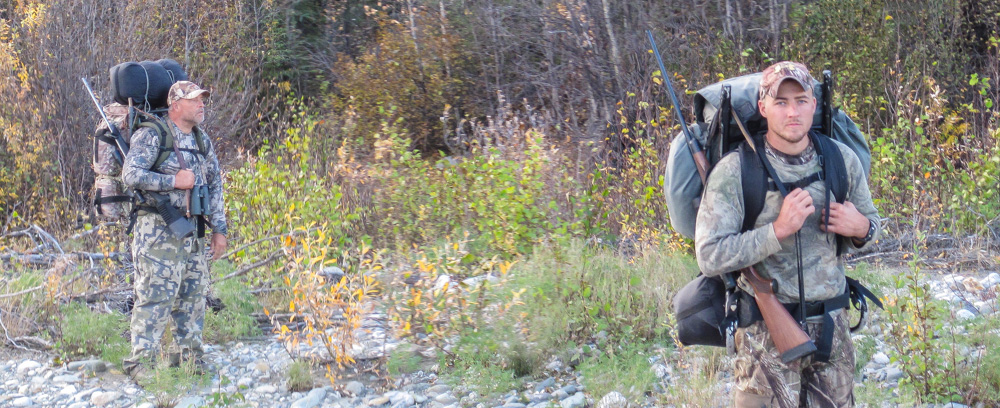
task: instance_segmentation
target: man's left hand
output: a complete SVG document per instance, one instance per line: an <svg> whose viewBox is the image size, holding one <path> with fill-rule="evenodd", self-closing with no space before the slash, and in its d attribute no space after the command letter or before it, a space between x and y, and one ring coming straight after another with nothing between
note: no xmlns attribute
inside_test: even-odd
<svg viewBox="0 0 1000 408"><path fill-rule="evenodd" d="M829 208L829 226L825 225L826 215L827 210L825 208L821 213L820 226L821 230L834 233L843 236L861 239L867 235L870 223L869 219L859 212L851 202L845 200L844 204L831 202Z"/></svg>
<svg viewBox="0 0 1000 408"><path fill-rule="evenodd" d="M226 236L218 233L213 233L212 236L210 245L212 256L212 260L218 260L225 252L227 248L227 240Z"/></svg>

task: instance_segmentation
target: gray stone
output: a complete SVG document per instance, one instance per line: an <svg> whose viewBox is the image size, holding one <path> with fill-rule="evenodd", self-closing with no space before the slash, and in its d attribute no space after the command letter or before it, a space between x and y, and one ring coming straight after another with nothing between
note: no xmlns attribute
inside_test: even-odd
<svg viewBox="0 0 1000 408"><path fill-rule="evenodd" d="M978 301L974 303L974 307L978 310L978 312L984 315L991 315L996 313L997 308L992 304L988 302L982 301Z"/></svg>
<svg viewBox="0 0 1000 408"><path fill-rule="evenodd" d="M113 391L104 392L96 391L91 396L91 403L98 407L102 407L112 402L120 397L121 393Z"/></svg>
<svg viewBox="0 0 1000 408"><path fill-rule="evenodd" d="M889 382L893 381L897 381L905 375L899 368L895 367L888 367L885 372L886 374L886 379L885 381Z"/></svg>
<svg viewBox="0 0 1000 408"><path fill-rule="evenodd" d="M552 395L548 393L540 393L534 395L530 398L529 402L533 404L537 404L545 402L553 399Z"/></svg>
<svg viewBox="0 0 1000 408"><path fill-rule="evenodd" d="M155 406L153 403L147 402L137 406L136 408L155 408Z"/></svg>
<svg viewBox="0 0 1000 408"><path fill-rule="evenodd" d="M291 406L291 408L311 408L315 407L321 403L326 396L326 388L317 388L310 391L308 395L294 402Z"/></svg>
<svg viewBox="0 0 1000 408"><path fill-rule="evenodd" d="M877 352L872 356L871 361L879 365L884 366L890 363L890 358L883 352Z"/></svg>
<svg viewBox="0 0 1000 408"><path fill-rule="evenodd" d="M628 404L628 400L621 393L614 391L607 393L596 405L596 408L627 408Z"/></svg>
<svg viewBox="0 0 1000 408"><path fill-rule="evenodd" d="M965 405L958 403L952 402L941 406L943 407L940 408L970 408L966 405Z"/></svg>
<svg viewBox="0 0 1000 408"><path fill-rule="evenodd" d="M402 404L406 406L410 406L414 404L415 400L411 394L407 392L399 392L389 397L390 401L393 405Z"/></svg>
<svg viewBox="0 0 1000 408"><path fill-rule="evenodd" d="M581 392L579 392L570 397L560 401L561 408L583 408L586 404L586 399L585 395Z"/></svg>
<svg viewBox="0 0 1000 408"><path fill-rule="evenodd" d="M659 380L666 380L670 378L672 374L672 369L668 366L661 363L657 363L652 366L652 370Z"/></svg>
<svg viewBox="0 0 1000 408"><path fill-rule="evenodd" d="M275 386L268 384L264 384L266 385L261 385L256 388L255 392L262 394L271 394L276 392L277 388Z"/></svg>
<svg viewBox="0 0 1000 408"><path fill-rule="evenodd" d="M12 406L15 407L27 407L32 405L33 401L28 397L18 397L20 398L15 398L12 402Z"/></svg>
<svg viewBox="0 0 1000 408"><path fill-rule="evenodd" d="M73 397L73 400L78 401L83 401L87 399L94 393L100 390L100 388L92 388L90 389L84 390L77 394Z"/></svg>
<svg viewBox="0 0 1000 408"><path fill-rule="evenodd" d="M66 396L70 396L76 393L78 391L77 390L76 386L72 385L67 385L67 386L63 388L59 391L59 395Z"/></svg>
<svg viewBox="0 0 1000 408"><path fill-rule="evenodd" d="M76 375L61 375L55 377L51 379L51 382L56 384L69 383L77 383L81 381L80 377Z"/></svg>
<svg viewBox="0 0 1000 408"><path fill-rule="evenodd" d="M66 408L88 408L89 404L85 402L77 402L75 403L71 404ZM142 408L141 404L140 406L136 408Z"/></svg>
<svg viewBox="0 0 1000 408"><path fill-rule="evenodd" d="M453 396L449 393L443 393L439 395L435 396L433 400L444 405L450 405L456 403L458 400Z"/></svg>
<svg viewBox="0 0 1000 408"><path fill-rule="evenodd" d="M558 390L564 392L568 395L571 395L576 393L578 388L574 385L570 384L563 387Z"/></svg>
<svg viewBox="0 0 1000 408"><path fill-rule="evenodd" d="M78 361L72 362L67 365L67 370L72 371L83 371L95 373L99 373L107 371L107 364L101 360L95 359L93 360L88 360Z"/></svg>
<svg viewBox="0 0 1000 408"><path fill-rule="evenodd" d="M361 382L355 381L350 381L344 386L344 391L354 396L360 396L364 391L365 387Z"/></svg>
<svg viewBox="0 0 1000 408"><path fill-rule="evenodd" d="M390 398L386 397L382 396L383 397L378 397L371 400L368 403L369 406L380 406L388 403Z"/></svg>
<svg viewBox="0 0 1000 408"><path fill-rule="evenodd" d="M963 310L959 310L956 314L956 317L961 321L963 321L970 320L975 318L975 314L972 312L966 309L961 309Z"/></svg>
<svg viewBox="0 0 1000 408"><path fill-rule="evenodd" d="M195 396L187 397L180 400L173 408L197 408L203 406L205 403L203 398Z"/></svg>
<svg viewBox="0 0 1000 408"><path fill-rule="evenodd" d="M544 380L535 387L535 391L541 391L549 387L553 386L555 382L555 378L554 377L550 377L545 380Z"/></svg>
<svg viewBox="0 0 1000 408"><path fill-rule="evenodd" d="M16 369L16 373L20 375L24 375L26 373L30 370L33 370L42 367L41 363L31 360L26 360L18 365Z"/></svg>
<svg viewBox="0 0 1000 408"><path fill-rule="evenodd" d="M342 269L335 266L329 266L323 268L318 275L325 279L327 283L338 283L345 276L345 272Z"/></svg>
<svg viewBox="0 0 1000 408"><path fill-rule="evenodd" d="M526 405L522 403L512 402L508 402L501 407L506 408L524 408L527 406Z"/></svg>
<svg viewBox="0 0 1000 408"><path fill-rule="evenodd" d="M243 377L239 379L237 383L237 387L242 388L248 388L252 385L253 385L254 381L252 378L248 377Z"/></svg>
<svg viewBox="0 0 1000 408"><path fill-rule="evenodd" d="M989 289L994 287L1000 285L1000 274L993 272L988 275L980 281L981 285L985 288Z"/></svg>
<svg viewBox="0 0 1000 408"><path fill-rule="evenodd" d="M554 398L558 400L562 400L569 397L569 394L564 391L560 389L556 391L551 394Z"/></svg>

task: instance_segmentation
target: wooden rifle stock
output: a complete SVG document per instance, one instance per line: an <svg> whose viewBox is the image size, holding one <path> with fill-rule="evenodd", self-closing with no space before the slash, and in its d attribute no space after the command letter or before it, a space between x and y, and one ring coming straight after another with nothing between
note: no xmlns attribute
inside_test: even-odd
<svg viewBox="0 0 1000 408"><path fill-rule="evenodd" d="M743 270L743 274L754 289L756 302L773 341L781 356L782 362L786 364L797 359L811 354L817 350L815 345L807 334L802 329L798 323L778 300L774 293L776 289L774 281L762 278L752 266Z"/></svg>

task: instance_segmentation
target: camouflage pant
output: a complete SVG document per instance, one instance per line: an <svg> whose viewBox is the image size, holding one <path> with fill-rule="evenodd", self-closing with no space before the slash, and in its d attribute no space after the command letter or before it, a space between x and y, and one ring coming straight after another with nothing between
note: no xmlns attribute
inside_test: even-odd
<svg viewBox="0 0 1000 408"><path fill-rule="evenodd" d="M169 319L173 319L174 331L170 353L175 355L181 353L199 355L202 350L202 330L204 325L205 307L204 293L207 285L208 268L204 240L193 236L179 240L171 234L164 222L157 214L139 215L134 228L132 250L135 267L135 300L130 327L132 351L131 356L124 361L123 367L128 373L143 360L155 361L160 351L160 342Z"/></svg>
<svg viewBox="0 0 1000 408"><path fill-rule="evenodd" d="M802 407L851 407L854 403L853 391L855 364L854 346L850 334L847 314L842 310L833 313L834 331L830 358L828 363L814 361L812 355L783 365L763 320L736 331L735 342L737 351L734 374L736 383L735 407L777 407L781 408ZM810 320L806 323L810 336L815 342L822 328L822 321L814 322Z"/></svg>

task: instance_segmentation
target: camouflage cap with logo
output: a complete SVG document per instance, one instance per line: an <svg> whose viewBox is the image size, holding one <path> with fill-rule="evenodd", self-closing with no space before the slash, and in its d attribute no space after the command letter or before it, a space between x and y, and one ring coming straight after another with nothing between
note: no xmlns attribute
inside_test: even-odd
<svg viewBox="0 0 1000 408"><path fill-rule="evenodd" d="M792 79L799 83L805 91L811 91L814 80L810 74L807 67L802 63L790 61L783 61L770 66L763 71L760 83L759 98L763 100L765 96L775 97L782 82L787 79Z"/></svg>
<svg viewBox="0 0 1000 408"><path fill-rule="evenodd" d="M210 92L201 88L195 83L188 81L178 81L169 88L167 102L168 106L174 102L181 99L193 99L202 95L206 97L210 97Z"/></svg>

